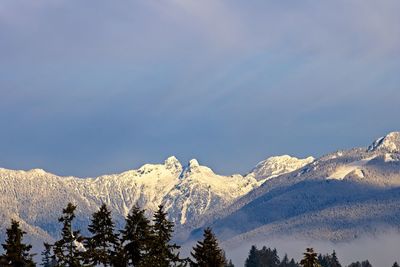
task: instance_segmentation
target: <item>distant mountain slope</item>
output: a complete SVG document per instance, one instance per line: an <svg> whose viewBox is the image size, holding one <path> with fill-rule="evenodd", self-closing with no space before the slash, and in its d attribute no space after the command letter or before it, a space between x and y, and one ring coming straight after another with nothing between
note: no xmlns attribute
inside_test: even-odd
<svg viewBox="0 0 400 267"><path fill-rule="evenodd" d="M379 139L367 148L359 148L328 154L297 170L268 180L259 187L240 198L218 214L209 215L202 225L211 225L216 233L224 240L253 240L275 235L298 235L335 241L350 239L363 233L372 233L383 225L388 228L400 229L400 133L394 132ZM193 231L192 237L197 237L198 231Z"/></svg>
<svg viewBox="0 0 400 267"><path fill-rule="evenodd" d="M300 159L286 155L281 156L271 157L257 164L255 168L247 175L253 177L259 181L264 181L278 176L287 173L289 173L302 167L316 160L312 156L304 159Z"/></svg>
<svg viewBox="0 0 400 267"><path fill-rule="evenodd" d="M320 205L307 208L302 212L298 212L297 207L288 205L288 208L281 210L285 212L295 211L289 216L286 214L279 218L271 216L268 223L255 227L249 231L244 231L240 234L235 234L233 238L229 238L224 242L228 245L233 245L243 241L256 242L267 240L269 238L275 238L285 236L304 238L311 240L324 240L336 242L341 241L349 241L356 238L372 235L376 236L385 232L391 233L394 231L400 232L400 188L396 188L385 190L358 187L353 184L338 182L333 182L338 184L334 186L336 190L347 190L347 197L337 201L337 196L331 196L327 197L322 201L316 201ZM321 195L317 194L312 196L306 195L308 199L315 202L315 198ZM360 195L350 196L355 194L351 190L363 191ZM311 187L321 191L321 186L317 184ZM308 205L300 200L296 205ZM334 205L330 204L333 200L338 202ZM277 207L272 202L270 208ZM285 205L286 201L281 204Z"/></svg>
<svg viewBox="0 0 400 267"><path fill-rule="evenodd" d="M244 177L240 175L225 176L217 175L209 168L201 165L195 160L191 160L189 164L184 166L174 157L170 157L162 164L147 164L136 170L127 171L120 174L106 175L94 178L60 177L40 169L35 169L28 171L19 171L0 169L0 215L2 219L0 229L2 238L11 217L22 222L25 229L33 240L41 241L53 239L59 232L60 226L57 220L62 210L69 201L77 205L77 213L76 226L84 230L91 215L102 203L106 203L111 209L118 226L122 226L124 218L135 204L149 211L149 215L156 209L159 204L164 204L170 218L179 226L197 218L204 214L228 205L241 196L258 187L261 183L256 175L248 175ZM275 173L283 173L294 168L294 164L298 161L299 168L304 165L303 160L285 156L281 164L276 163L277 169L270 169ZM290 161L291 166L285 167L285 161Z"/></svg>

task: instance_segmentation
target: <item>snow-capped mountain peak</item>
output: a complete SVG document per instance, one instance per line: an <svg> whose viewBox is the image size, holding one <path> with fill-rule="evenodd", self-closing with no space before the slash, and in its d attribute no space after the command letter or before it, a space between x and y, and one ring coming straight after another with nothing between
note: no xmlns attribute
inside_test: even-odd
<svg viewBox="0 0 400 267"><path fill-rule="evenodd" d="M200 178L208 176L214 176L215 174L209 167L200 165L198 161L195 159L191 159L188 164L184 167L182 172L181 174L181 178L193 175L194 174Z"/></svg>
<svg viewBox="0 0 400 267"><path fill-rule="evenodd" d="M391 153L400 153L400 132L391 132L385 136L380 138L373 142L373 144L368 147L368 151L370 152L375 151L383 151Z"/></svg>
<svg viewBox="0 0 400 267"><path fill-rule="evenodd" d="M27 172L38 175L44 175L48 173L43 169L37 168L33 169L32 169Z"/></svg>
<svg viewBox="0 0 400 267"><path fill-rule="evenodd" d="M266 160L259 162L249 175L253 175L258 181L272 178L285 173L291 172L300 168L314 161L314 158L312 156L302 159L301 159L287 155L280 156L276 156L268 158Z"/></svg>
<svg viewBox="0 0 400 267"><path fill-rule="evenodd" d="M199 162L195 159L191 159L189 162L189 167L192 168L200 167L200 166Z"/></svg>
<svg viewBox="0 0 400 267"><path fill-rule="evenodd" d="M182 170L182 166L178 159L174 156L170 156L164 161L164 165L167 169L171 169Z"/></svg>

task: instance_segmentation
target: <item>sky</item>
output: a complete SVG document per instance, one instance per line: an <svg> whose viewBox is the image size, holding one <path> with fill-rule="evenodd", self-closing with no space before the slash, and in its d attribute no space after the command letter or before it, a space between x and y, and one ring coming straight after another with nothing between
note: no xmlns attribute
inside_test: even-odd
<svg viewBox="0 0 400 267"><path fill-rule="evenodd" d="M15 169L41 168L60 175L91 176L137 168L144 163L158 163L173 154L184 163L193 158L222 174L247 173L258 162L270 156L287 154L299 157L318 156L340 149L368 145L375 139L391 131L399 130L400 96L400 0L279 1L257 0L252 1L184 0L109 1L103 0L1 0L0 6L0 167Z"/></svg>

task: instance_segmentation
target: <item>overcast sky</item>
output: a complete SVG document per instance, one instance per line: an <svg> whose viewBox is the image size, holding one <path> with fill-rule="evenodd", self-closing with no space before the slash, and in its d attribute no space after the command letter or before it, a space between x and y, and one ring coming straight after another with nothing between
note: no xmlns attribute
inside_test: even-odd
<svg viewBox="0 0 400 267"><path fill-rule="evenodd" d="M136 168L146 162L161 162L170 155L175 155L184 163L193 158L223 174L246 173L258 162L269 156L287 154L301 157L310 155L317 156L339 149L367 145L374 139L391 131L400 130L400 1L352 0L325 1L147 0L136 1L76 0L0 0L0 167L16 169L42 168L60 175L92 176Z"/></svg>

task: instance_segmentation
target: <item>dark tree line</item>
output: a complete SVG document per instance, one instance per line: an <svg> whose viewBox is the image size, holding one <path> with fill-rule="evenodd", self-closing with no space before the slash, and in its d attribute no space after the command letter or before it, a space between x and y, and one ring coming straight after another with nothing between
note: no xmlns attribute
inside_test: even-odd
<svg viewBox="0 0 400 267"><path fill-rule="evenodd" d="M253 245L250 250L247 258L245 262L245 267L298 267L299 265L292 258L289 262L287 255L280 261L278 254L276 249L267 248L265 246L260 249Z"/></svg>
<svg viewBox="0 0 400 267"><path fill-rule="evenodd" d="M23 243L23 237L26 232L22 231L18 222L14 220L11 220L11 224L10 228L6 230L7 237L4 244L2 246L4 250L4 254L0 256L0 266L9 267L13 266L18 267L28 267L35 266L33 259L34 254L29 253L32 247L33 246Z"/></svg>
<svg viewBox="0 0 400 267"><path fill-rule="evenodd" d="M217 240L210 227L204 230L203 239L192 248L191 258L181 258L179 252L180 246L172 242L172 236L174 229L174 224L167 219L167 215L160 204L151 221L145 216L145 211L135 207L131 210L126 219L124 229L117 231L109 209L104 203L92 216L88 229L90 236L83 237L78 229L74 229L73 224L75 217L76 206L69 202L58 221L62 224L60 239L52 244L44 243L44 249L42 253L42 267L79 267L102 266L126 267L130 266L143 267L234 267L232 261L226 259L224 251L220 247ZM276 249L252 246L245 262L245 267L342 267L334 250L332 254L319 255L311 248L307 248L302 259L299 263L285 255L281 260ZM6 232L7 237L3 246L4 252L0 257L0 267L32 267L37 266L32 259L35 255L31 253L32 246L23 242L23 237L26 233L21 228L19 222L11 219L11 225ZM372 267L368 260L352 263L346 267ZM399 267L396 261L392 267Z"/></svg>
<svg viewBox="0 0 400 267"><path fill-rule="evenodd" d="M303 255L303 259L298 263L293 259L289 260L287 254L280 260L276 249L267 248L265 246L261 249L257 249L257 247L253 245L250 250L247 258L245 262L245 267L312 267L342 267L342 266L338 259L335 251L332 252L332 254L319 255L315 252L313 248L307 248ZM373 267L368 260L366 260L361 262L357 261L350 264L345 267ZM396 261L391 267L400 267Z"/></svg>
<svg viewBox="0 0 400 267"><path fill-rule="evenodd" d="M318 259L319 262L322 267L342 267L342 265L340 264L335 251L333 251L333 252L330 256L329 254L323 255L319 254Z"/></svg>
<svg viewBox="0 0 400 267"><path fill-rule="evenodd" d="M41 254L43 267L76 267L105 266L125 267L129 266L140 267L182 267L186 266L195 267L234 267L231 261L226 260L224 252L219 246L216 238L209 227L204 230L204 240L198 242L191 253L192 259L180 257L179 251L180 247L171 241L175 225L167 219L167 215L160 204L151 221L146 218L144 210L134 207L127 216L124 229L116 232L110 211L104 203L92 216L88 229L90 236L83 237L78 229L74 229L73 224L75 217L76 206L69 202L58 221L62 224L60 239L52 244L44 243L44 250ZM11 220L11 226L7 231L7 238L3 246L5 253L0 256L0 267L31 267L36 266L33 260L34 254L30 253L31 245L23 243L24 232L17 221Z"/></svg>
<svg viewBox="0 0 400 267"><path fill-rule="evenodd" d="M57 241L52 245L45 244L47 247L43 256L43 266L47 267L54 266L65 266L69 267L88 266L115 266L119 267L132 266L142 267L152 266L156 267L187 266L187 259L180 258L179 253L179 246L171 242L174 224L167 220L167 215L163 210L163 206L159 206L151 223L145 216L145 211L136 207L132 209L126 219L125 228L118 232L115 231L115 225L112 220L111 213L104 203L98 211L93 214L88 229L90 233L90 237L82 237L79 231L72 228L72 222L75 217L75 212L76 206L69 203L59 220L62 225L61 239ZM50 246L52 250L48 249Z"/></svg>

